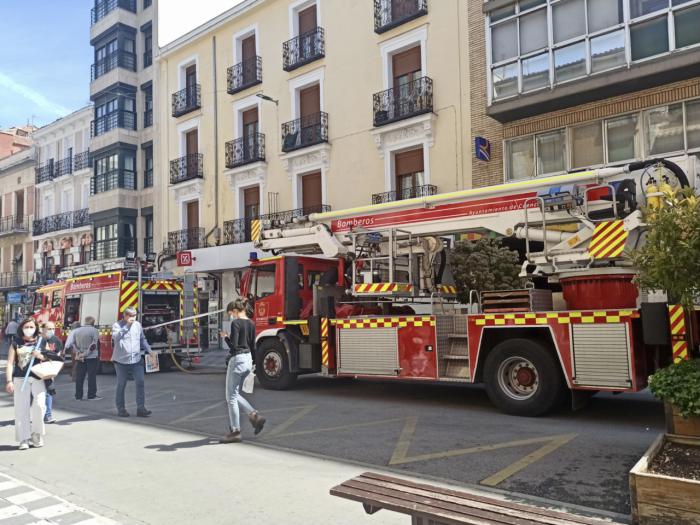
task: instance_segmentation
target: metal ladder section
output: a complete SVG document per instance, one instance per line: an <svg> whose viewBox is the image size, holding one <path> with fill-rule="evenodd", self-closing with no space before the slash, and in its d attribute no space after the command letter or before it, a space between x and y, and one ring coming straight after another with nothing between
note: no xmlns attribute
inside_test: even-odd
<svg viewBox="0 0 700 525"><path fill-rule="evenodd" d="M185 273L183 281L183 296L184 304L181 310L185 317L189 317L195 315L195 288L196 284L195 275L192 273ZM188 341L193 337L194 329L194 320L188 320L183 322L183 330L184 340Z"/></svg>
<svg viewBox="0 0 700 525"><path fill-rule="evenodd" d="M438 376L441 381L464 382L469 382L469 360L467 326L467 315L436 315L437 325L438 357Z"/></svg>

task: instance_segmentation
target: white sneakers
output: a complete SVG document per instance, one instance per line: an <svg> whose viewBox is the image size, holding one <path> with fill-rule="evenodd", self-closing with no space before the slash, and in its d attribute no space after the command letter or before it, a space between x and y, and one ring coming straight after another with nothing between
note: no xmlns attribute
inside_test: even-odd
<svg viewBox="0 0 700 525"><path fill-rule="evenodd" d="M19 450L27 450L31 447L29 447L29 441L27 440L25 440L21 442L19 446Z"/></svg>
<svg viewBox="0 0 700 525"><path fill-rule="evenodd" d="M42 446L44 445L42 436L38 433L33 433L31 437L32 445L36 448L44 447Z"/></svg>

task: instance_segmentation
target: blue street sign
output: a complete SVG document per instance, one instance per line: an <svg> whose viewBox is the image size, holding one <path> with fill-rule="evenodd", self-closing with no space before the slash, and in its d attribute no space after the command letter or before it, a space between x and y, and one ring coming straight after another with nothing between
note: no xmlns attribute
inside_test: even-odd
<svg viewBox="0 0 700 525"><path fill-rule="evenodd" d="M475 155L478 160L486 161L490 161L490 142L486 138L480 137L475 137Z"/></svg>

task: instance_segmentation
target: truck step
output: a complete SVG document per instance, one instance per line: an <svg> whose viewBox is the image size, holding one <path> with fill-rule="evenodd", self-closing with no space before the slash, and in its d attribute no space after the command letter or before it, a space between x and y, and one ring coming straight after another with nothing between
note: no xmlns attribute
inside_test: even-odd
<svg viewBox="0 0 700 525"><path fill-rule="evenodd" d="M449 354L445 354L447 355L442 355L441 358L447 360L469 360L469 356L467 355Z"/></svg>
<svg viewBox="0 0 700 525"><path fill-rule="evenodd" d="M439 378L440 381L449 382L456 382L469 383L471 382L469 378L467 377L457 377L447 376L443 376Z"/></svg>
<svg viewBox="0 0 700 525"><path fill-rule="evenodd" d="M448 334L448 339L468 339L468 334L464 333L450 333L452 334Z"/></svg>

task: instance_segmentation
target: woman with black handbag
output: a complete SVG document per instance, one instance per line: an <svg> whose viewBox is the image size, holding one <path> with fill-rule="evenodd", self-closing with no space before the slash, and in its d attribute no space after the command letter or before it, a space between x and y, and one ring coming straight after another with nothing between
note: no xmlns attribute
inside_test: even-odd
<svg viewBox="0 0 700 525"><path fill-rule="evenodd" d="M46 350L40 351L39 329L37 322L32 318L26 318L19 325L17 334L10 345L8 356L6 372L6 391L14 396L15 420L15 434L21 451L29 448L30 444L36 447L42 447L45 430L44 419L46 407L46 391L44 380L31 372L31 367L47 360L64 361L57 353Z"/></svg>

